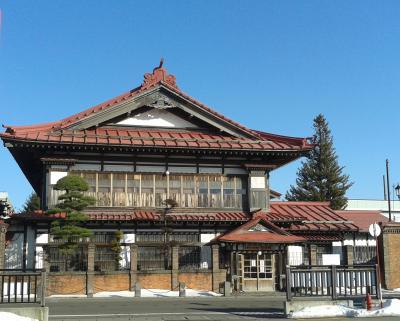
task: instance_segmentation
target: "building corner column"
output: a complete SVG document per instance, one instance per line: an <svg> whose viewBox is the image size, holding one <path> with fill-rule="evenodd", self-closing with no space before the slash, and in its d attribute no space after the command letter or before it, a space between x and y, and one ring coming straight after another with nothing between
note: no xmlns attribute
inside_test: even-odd
<svg viewBox="0 0 400 321"><path fill-rule="evenodd" d="M0 269L4 269L5 267L5 258L6 240L6 233L9 225L7 224L2 220L0 220Z"/></svg>
<svg viewBox="0 0 400 321"><path fill-rule="evenodd" d="M173 246L171 249L171 260L172 264L171 275L171 290L176 290L179 285L179 246Z"/></svg>
<svg viewBox="0 0 400 321"><path fill-rule="evenodd" d="M138 259L138 246L134 244L130 244L130 269L129 273L130 277L130 285L129 287L130 291L134 291L135 287L135 285L137 282Z"/></svg>
<svg viewBox="0 0 400 321"><path fill-rule="evenodd" d="M87 297L93 297L94 291L93 285L94 277L94 273L95 253L95 248L96 250L95 244L91 243L89 243L87 247L87 270L86 287Z"/></svg>

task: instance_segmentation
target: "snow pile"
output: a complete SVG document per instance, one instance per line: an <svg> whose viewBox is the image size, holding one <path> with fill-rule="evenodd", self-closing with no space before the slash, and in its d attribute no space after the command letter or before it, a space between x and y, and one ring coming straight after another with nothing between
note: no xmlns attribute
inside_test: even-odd
<svg viewBox="0 0 400 321"><path fill-rule="evenodd" d="M24 317L17 315L13 313L5 312L1 312L0 310L0 321L39 321L36 319L31 318L27 317Z"/></svg>
<svg viewBox="0 0 400 321"><path fill-rule="evenodd" d="M390 316L400 316L400 300L396 299L389 299L384 302L383 307L382 309L372 310L374 311L368 311L364 309L363 309L359 311L357 316L359 317Z"/></svg>
<svg viewBox="0 0 400 321"><path fill-rule="evenodd" d="M379 309L368 311L365 309L357 309L339 305L324 305L311 307L307 307L299 311L293 312L289 314L288 318L307 318L330 317L366 317L389 316L400 316L400 300L396 299L385 300L383 309Z"/></svg>
<svg viewBox="0 0 400 321"><path fill-rule="evenodd" d="M357 310L349 307L338 305L323 305L319 306L306 307L298 311L292 312L287 316L290 318L308 318L331 317L354 317Z"/></svg>

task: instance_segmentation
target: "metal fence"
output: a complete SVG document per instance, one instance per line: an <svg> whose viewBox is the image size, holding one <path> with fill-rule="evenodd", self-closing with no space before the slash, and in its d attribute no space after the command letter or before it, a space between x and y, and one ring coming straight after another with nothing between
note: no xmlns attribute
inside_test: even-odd
<svg viewBox="0 0 400 321"><path fill-rule="evenodd" d="M40 303L43 307L45 304L45 294L46 272L34 270L28 271L4 270L0 270L0 304L11 303Z"/></svg>
<svg viewBox="0 0 400 321"><path fill-rule="evenodd" d="M319 266L297 267L287 266L286 273L286 284L287 300L289 301L294 297L332 297L332 299L343 299L350 298L365 297L368 292L372 297L380 298L379 272L376 266L364 266L360 267L340 266Z"/></svg>

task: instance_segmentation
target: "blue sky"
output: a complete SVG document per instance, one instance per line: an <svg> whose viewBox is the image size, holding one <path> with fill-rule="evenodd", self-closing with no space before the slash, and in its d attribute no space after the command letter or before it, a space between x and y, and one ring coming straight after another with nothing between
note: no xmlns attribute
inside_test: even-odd
<svg viewBox="0 0 400 321"><path fill-rule="evenodd" d="M296 136L311 136L312 120L319 113L323 113L329 121L340 162L355 183L347 195L351 198L381 198L385 159L389 158L391 165L391 184L400 182L400 126L400 1L238 1L56 1L16 1L0 2L3 17L0 39L0 123L13 125L32 124L60 119L117 95L140 84L143 75L157 65L161 56L165 58L165 67L175 76L181 89L195 98L249 127L273 133ZM0 189L8 192L18 209L31 191L31 187L6 149L1 146L0 153L1 174ZM272 188L284 193L295 181L299 162L295 162L272 173Z"/></svg>

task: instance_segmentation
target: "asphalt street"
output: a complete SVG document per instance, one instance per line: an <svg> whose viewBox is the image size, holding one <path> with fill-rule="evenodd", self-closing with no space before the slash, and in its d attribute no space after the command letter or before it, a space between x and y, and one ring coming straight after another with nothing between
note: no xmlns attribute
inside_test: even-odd
<svg viewBox="0 0 400 321"><path fill-rule="evenodd" d="M283 309L283 297L244 296L234 297L174 298L104 298L58 299L54 298L47 300L46 304L50 310L50 321L75 321L79 320L92 321L103 321L110 320L125 321L129 320L142 321L179 321L183 320L196 321L255 320L259 321L266 320L278 320L284 318ZM369 320L391 321L398 320L398 318L381 318L369 318ZM332 318L332 320L349 320L345 318ZM326 320L326 318L312 320Z"/></svg>

